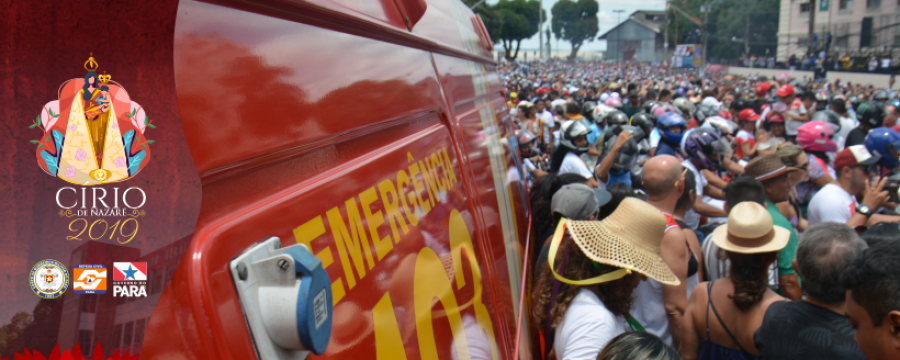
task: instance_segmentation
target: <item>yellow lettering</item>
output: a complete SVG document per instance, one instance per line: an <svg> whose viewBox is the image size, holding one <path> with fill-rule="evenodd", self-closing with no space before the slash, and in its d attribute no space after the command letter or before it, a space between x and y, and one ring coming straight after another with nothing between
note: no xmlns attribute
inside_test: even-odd
<svg viewBox="0 0 900 360"><path fill-rule="evenodd" d="M436 153L432 153L429 160L430 166L433 172L433 177L436 183L441 196L446 196L447 187L446 180L446 170L443 165ZM443 170L443 177L438 175L438 169L439 165Z"/></svg>
<svg viewBox="0 0 900 360"><path fill-rule="evenodd" d="M470 265L474 287L474 291L473 304L476 315L476 319L479 326L487 335L491 348L493 359L499 359L499 349L497 348L490 315L487 308L482 301L482 281L481 274L475 254L469 231L464 219L457 209L451 211L449 218L449 234L454 271L457 285L457 289L462 289L466 285L462 264L462 256L465 255Z"/></svg>
<svg viewBox="0 0 900 360"><path fill-rule="evenodd" d="M440 197L435 194L436 188L437 190L434 180L432 176L432 170L430 166L428 166L427 155L424 162L419 160L419 165L423 175L428 192L431 205L432 209L434 207L436 202L435 197L439 203Z"/></svg>
<svg viewBox="0 0 900 360"><path fill-rule="evenodd" d="M376 359L405 360L407 359L403 342L389 293L386 293L372 310L372 315L373 319L376 344Z"/></svg>
<svg viewBox="0 0 900 360"><path fill-rule="evenodd" d="M408 234L409 230L405 221L399 210L399 205L397 192L393 183L390 179L386 179L378 184L385 210L387 218L389 219L394 241L397 243L401 240L397 228L398 222L402 230L404 235Z"/></svg>
<svg viewBox="0 0 900 360"><path fill-rule="evenodd" d="M375 248L378 260L382 260L393 247L390 234L383 238L380 237L378 229L385 221L383 214L380 210L373 213L370 207L372 203L379 199L375 187L372 187L359 194L360 202Z"/></svg>
<svg viewBox="0 0 900 360"><path fill-rule="evenodd" d="M431 207L430 203L423 201L421 196L423 191L425 190L424 185L419 179L418 174L421 172L417 162L409 166L409 170L410 178L414 187L413 191L410 195L414 194L418 202L422 218L430 212Z"/></svg>
<svg viewBox="0 0 900 360"><path fill-rule="evenodd" d="M360 280L364 278L367 273L363 264L363 253L364 251L370 270L374 265L368 240L362 225L355 199L351 198L345 202L350 220L350 227L349 231L343 220L340 210L336 207L327 211L326 215L330 224L333 236L338 247L338 251L349 287L351 290L357 285L350 266L350 259L348 259L348 253L354 264Z"/></svg>
<svg viewBox="0 0 900 360"><path fill-rule="evenodd" d="M399 170L397 176L398 191L401 193L399 197L403 206L404 211L406 214L407 218L412 226L417 226L419 222L418 203L413 193L405 193L405 189L410 185L410 178L404 170ZM407 200L413 205L411 210Z"/></svg>
<svg viewBox="0 0 900 360"><path fill-rule="evenodd" d="M416 260L414 276L414 303L416 326L420 355L421 359L438 359L435 337L432 319L432 309L435 297L439 300L445 311L451 330L459 359L470 359L471 357L457 302L446 273L439 258L433 250L427 247L420 250Z"/></svg>
<svg viewBox="0 0 900 360"><path fill-rule="evenodd" d="M343 284L343 279L339 279L333 282L332 283L333 305L337 305L340 300L346 295L346 291ZM352 275L350 275L349 278L352 279Z"/></svg>
<svg viewBox="0 0 900 360"><path fill-rule="evenodd" d="M455 176L455 170L452 163L449 158L447 152L446 147L443 148L443 159L445 163L447 172L449 179L448 184L448 189L452 189L454 184L458 182Z"/></svg>

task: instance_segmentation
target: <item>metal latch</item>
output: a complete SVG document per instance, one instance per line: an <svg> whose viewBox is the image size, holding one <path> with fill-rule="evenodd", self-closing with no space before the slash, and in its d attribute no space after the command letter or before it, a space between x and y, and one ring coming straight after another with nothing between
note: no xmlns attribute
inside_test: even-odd
<svg viewBox="0 0 900 360"><path fill-rule="evenodd" d="M247 250L230 262L230 270L259 359L305 359L311 351L316 354L324 353L328 345L332 328L333 302L329 277L320 260L312 254L306 246L297 244L282 248L280 238L271 237Z"/></svg>

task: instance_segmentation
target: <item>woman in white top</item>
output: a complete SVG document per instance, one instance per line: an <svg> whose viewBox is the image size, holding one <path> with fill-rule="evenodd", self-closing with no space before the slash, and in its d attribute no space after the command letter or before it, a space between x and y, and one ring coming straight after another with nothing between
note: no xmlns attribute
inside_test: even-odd
<svg viewBox="0 0 900 360"><path fill-rule="evenodd" d="M533 315L539 328L546 334L554 334L553 348L558 359L596 359L598 354L612 338L629 330L644 330L629 314L633 291L646 276L665 284L678 285L679 281L659 255L661 241L667 225L665 217L653 206L635 198L626 198L609 217L600 221L561 221L551 241L549 257L549 270L542 273L533 293L534 305Z"/></svg>

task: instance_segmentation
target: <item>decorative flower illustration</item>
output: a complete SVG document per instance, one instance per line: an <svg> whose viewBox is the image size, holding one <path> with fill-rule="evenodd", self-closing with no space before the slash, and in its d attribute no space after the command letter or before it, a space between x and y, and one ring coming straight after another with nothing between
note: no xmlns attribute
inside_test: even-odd
<svg viewBox="0 0 900 360"><path fill-rule="evenodd" d="M76 174L76 169L74 166L70 166L66 168L66 171L65 176L69 178L71 178L75 176Z"/></svg>
<svg viewBox="0 0 900 360"><path fill-rule="evenodd" d="M77 149L75 158L79 161L85 161L86 159L86 155L87 155L81 148Z"/></svg>
<svg viewBox="0 0 900 360"><path fill-rule="evenodd" d="M116 157L113 162L117 168L121 168L126 166L125 162L123 157Z"/></svg>
<svg viewBox="0 0 900 360"><path fill-rule="evenodd" d="M74 132L75 131L77 130L77 126L73 124L69 126L69 130Z"/></svg>
<svg viewBox="0 0 900 360"><path fill-rule="evenodd" d="M56 345L49 355L46 356L36 350L30 351L26 348L23 353L15 353L14 360L37 360L41 359L52 360L103 360L103 350L99 343L97 343L92 353L95 354L90 358L83 357L81 348L77 343L73 349L67 350L63 353L60 353L59 344ZM132 355L127 351L121 355L118 349L111 357L105 360L139 360L139 354ZM9 360L9 358L0 358L0 360Z"/></svg>
<svg viewBox="0 0 900 360"><path fill-rule="evenodd" d="M118 130L119 128L119 127L117 123L113 123L112 126L112 128Z"/></svg>

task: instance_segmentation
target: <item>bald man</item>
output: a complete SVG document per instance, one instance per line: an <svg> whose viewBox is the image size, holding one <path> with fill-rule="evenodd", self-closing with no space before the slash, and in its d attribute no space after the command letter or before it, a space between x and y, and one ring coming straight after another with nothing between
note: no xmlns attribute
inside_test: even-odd
<svg viewBox="0 0 900 360"><path fill-rule="evenodd" d="M646 330L659 336L670 345L677 349L680 344L682 331L682 320L687 304L687 278L690 256L686 237L672 215L678 200L684 192L684 169L677 158L667 155L652 157L644 166L642 177L643 185L648 195L647 202L662 212L667 220L667 226L661 245L661 256L680 281L678 286L663 285L655 280L649 279L643 282L635 289L632 315L641 323Z"/></svg>

